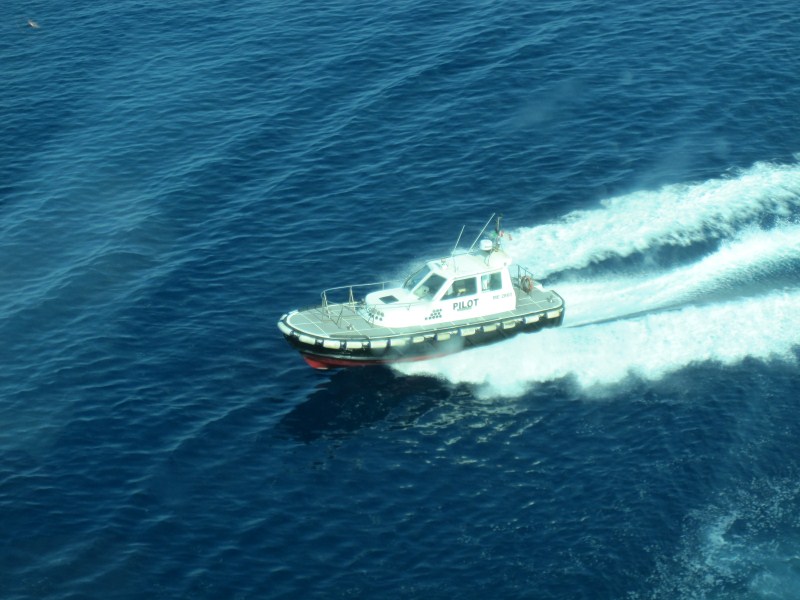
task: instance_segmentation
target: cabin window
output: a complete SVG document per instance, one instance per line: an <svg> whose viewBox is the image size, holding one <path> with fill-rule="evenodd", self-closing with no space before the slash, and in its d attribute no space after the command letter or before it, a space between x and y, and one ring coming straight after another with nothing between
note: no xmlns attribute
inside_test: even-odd
<svg viewBox="0 0 800 600"><path fill-rule="evenodd" d="M420 299L429 299L435 296L446 282L445 278L435 273L431 273L429 277L413 291Z"/></svg>
<svg viewBox="0 0 800 600"><path fill-rule="evenodd" d="M475 277L470 277L468 278L458 279L454 281L442 299L446 300L463 296L473 295L477 293L477 281Z"/></svg>
<svg viewBox="0 0 800 600"><path fill-rule="evenodd" d="M481 291L496 291L502 289L503 285L501 272L497 272L489 274L485 274L481 276Z"/></svg>

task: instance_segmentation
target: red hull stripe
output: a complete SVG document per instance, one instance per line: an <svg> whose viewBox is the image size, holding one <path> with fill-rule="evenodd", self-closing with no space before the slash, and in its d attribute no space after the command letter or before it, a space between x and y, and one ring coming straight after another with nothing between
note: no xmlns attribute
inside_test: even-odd
<svg viewBox="0 0 800 600"><path fill-rule="evenodd" d="M418 356L397 358L365 360L357 359L347 359L330 357L301 353L306 362L313 368L323 370L331 368L344 367L360 367L390 364L404 362L413 362L431 359L448 355L454 352L447 352L445 353L431 354Z"/></svg>

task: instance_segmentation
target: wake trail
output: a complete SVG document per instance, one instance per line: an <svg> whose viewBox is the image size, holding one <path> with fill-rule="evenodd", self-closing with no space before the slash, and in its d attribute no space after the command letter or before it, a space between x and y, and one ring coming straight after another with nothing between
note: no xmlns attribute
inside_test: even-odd
<svg viewBox="0 0 800 600"><path fill-rule="evenodd" d="M662 246L688 246L695 243L728 238L764 219L792 220L800 216L800 164L780 165L759 163L733 177L714 179L698 184L678 184L666 186L656 191L641 191L601 201L599 209L574 211L557 222L512 231L513 240L506 244L510 254L542 278L566 270L584 268L611 258L624 258Z"/></svg>
<svg viewBox="0 0 800 600"><path fill-rule="evenodd" d="M429 361L396 366L401 373L433 375L452 382L474 384L484 396L515 396L540 383L568 378L584 389L616 385L632 377L654 381L695 363L734 365L748 358L764 361L797 362L800 322L800 166L758 164L734 178L713 180L690 186L669 186L656 192L642 192L607 200L600 209L574 212L558 222L513 232L514 240L506 246L521 264L531 267L539 277L560 272L562 280L553 286L565 299L566 315L563 327L517 336L504 342ZM600 263L609 258L642 254L664 245L687 245L714 241L715 250L692 263L625 274L604 274Z"/></svg>
<svg viewBox="0 0 800 600"><path fill-rule="evenodd" d="M744 232L721 246L719 250L697 262L660 273L623 277L599 277L586 280L559 283L557 291L568 301L564 326L578 326L681 305L724 296L732 298L742 295L743 290L765 287L768 292L770 278L800 266L800 226L793 225L766 231L755 229Z"/></svg>
<svg viewBox="0 0 800 600"><path fill-rule="evenodd" d="M406 374L427 374L441 377L455 383L466 383L478 386L480 394L486 396L518 396L535 384L569 378L585 389L616 384L631 377L655 381L694 363L711 362L723 365L734 365L745 359L796 361L797 333L800 329L800 288L751 298L702 307L692 306L677 310L577 328L548 329L531 335L520 335L500 344L483 347L430 361L401 365L398 370Z"/></svg>

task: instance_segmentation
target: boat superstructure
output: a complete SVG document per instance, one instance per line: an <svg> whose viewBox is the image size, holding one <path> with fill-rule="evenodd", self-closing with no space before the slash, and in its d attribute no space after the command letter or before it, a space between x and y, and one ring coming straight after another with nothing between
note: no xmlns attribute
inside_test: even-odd
<svg viewBox="0 0 800 600"><path fill-rule="evenodd" d="M564 301L556 292L544 289L527 268L513 263L501 246L502 234L499 217L494 235L476 242L468 251L429 261L402 282L385 282L337 287L322 291L320 305L283 314L277 325L286 339L312 367L323 369L334 367L374 365L431 358L498 341L516 334L561 325L564 315Z"/></svg>

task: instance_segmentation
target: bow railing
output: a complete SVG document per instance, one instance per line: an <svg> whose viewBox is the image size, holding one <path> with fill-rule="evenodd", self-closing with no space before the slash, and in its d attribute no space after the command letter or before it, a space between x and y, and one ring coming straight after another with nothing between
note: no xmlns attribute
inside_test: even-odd
<svg viewBox="0 0 800 600"><path fill-rule="evenodd" d="M338 324L347 309L354 311L358 308L365 305L364 298L367 294L401 286L403 282L391 281L379 282L342 286L325 289L321 294L321 308L323 315Z"/></svg>

